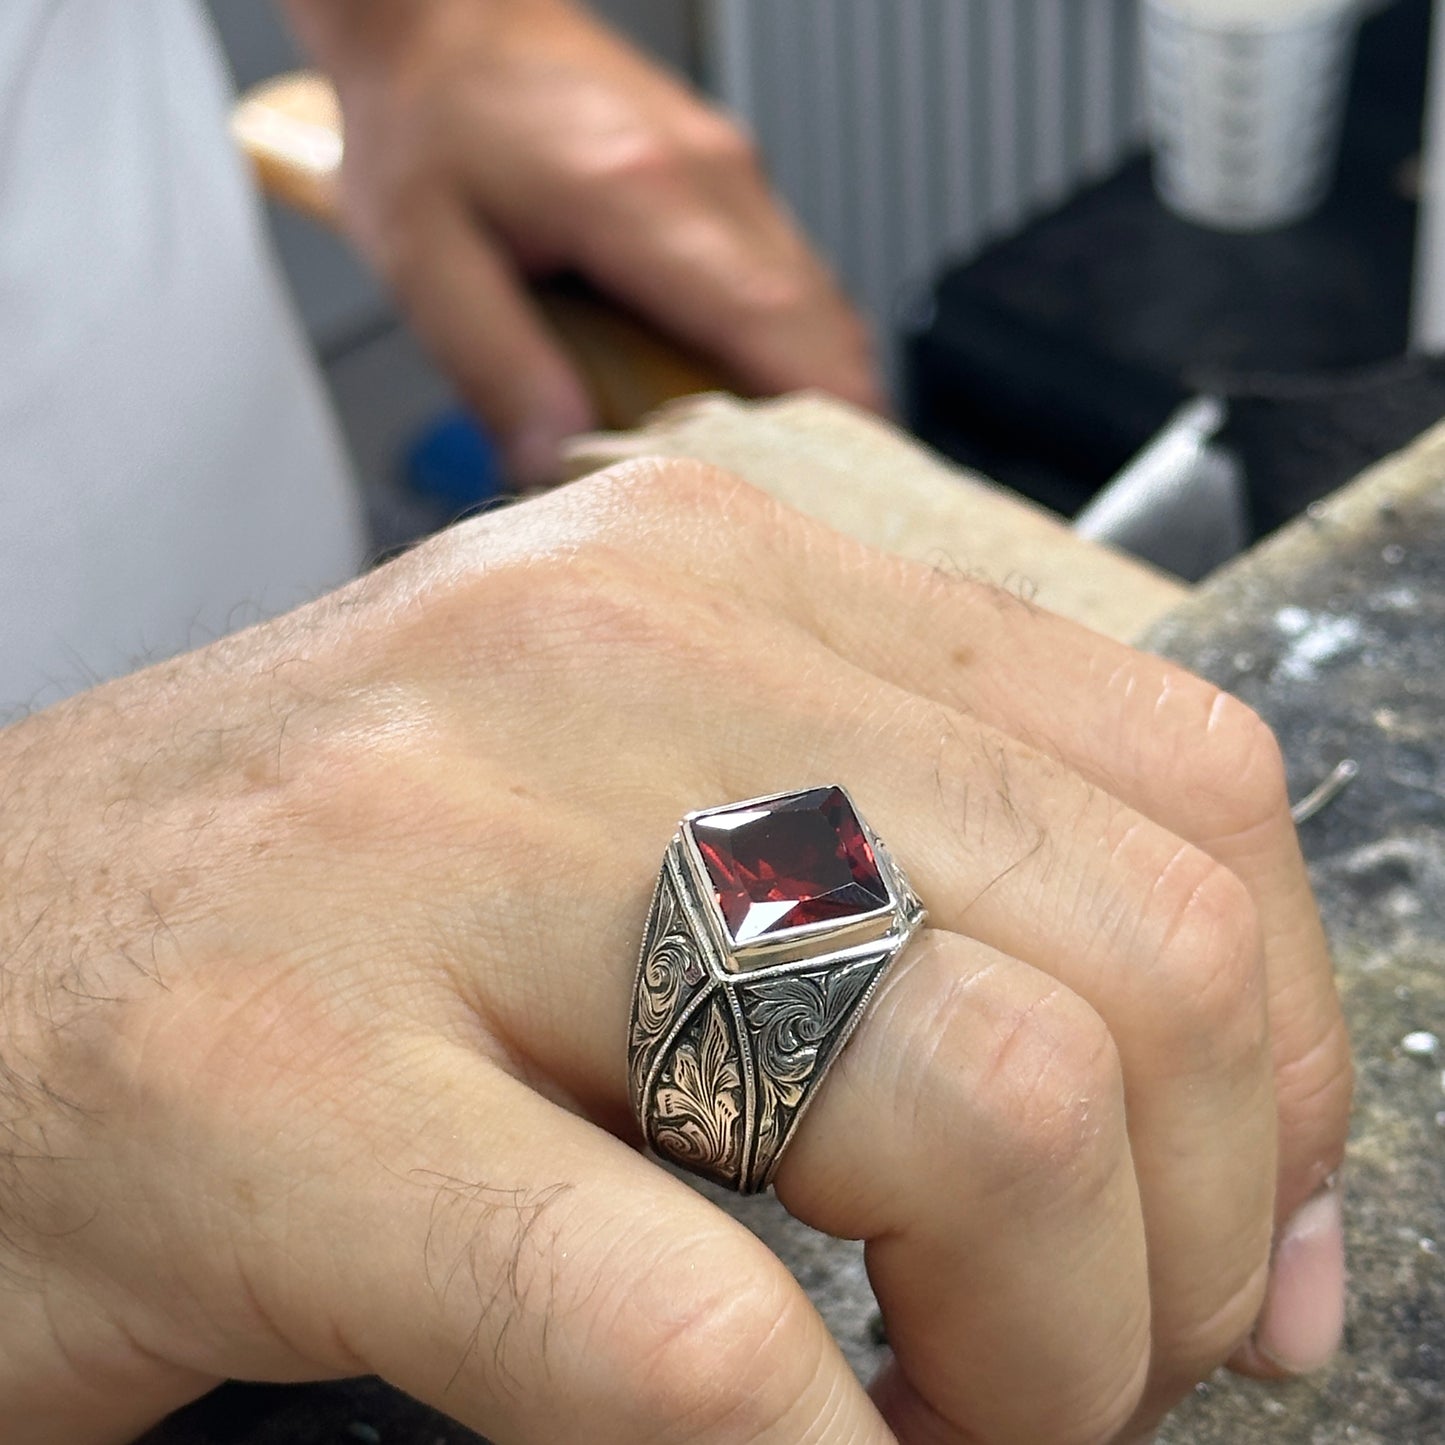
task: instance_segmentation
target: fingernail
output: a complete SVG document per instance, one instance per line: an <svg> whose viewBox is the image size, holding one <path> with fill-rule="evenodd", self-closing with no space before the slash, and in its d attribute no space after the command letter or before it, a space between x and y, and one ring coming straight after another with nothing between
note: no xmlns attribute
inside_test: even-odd
<svg viewBox="0 0 1445 1445"><path fill-rule="evenodd" d="M1256 1350L1275 1366L1292 1375L1308 1374L1325 1366L1340 1348L1344 1324L1345 1266L1341 1196L1338 1186L1332 1184L1301 1207L1283 1229L1276 1244L1268 1293L1254 1339Z"/></svg>

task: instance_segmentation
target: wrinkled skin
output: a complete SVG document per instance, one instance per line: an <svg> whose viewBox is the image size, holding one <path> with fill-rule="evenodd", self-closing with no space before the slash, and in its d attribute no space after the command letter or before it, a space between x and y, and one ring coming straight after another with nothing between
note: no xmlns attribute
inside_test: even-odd
<svg viewBox="0 0 1445 1445"><path fill-rule="evenodd" d="M1350 1094L1349 1054L1271 734L1247 709L1200 681L975 582L871 553L704 467L663 462L620 469L460 527L312 607L65 703L1 732L0 1414L10 1445L119 1441L224 1376L293 1380L375 1371L506 1445L516 1442L1095 1442L1140 1436L1180 1394L1227 1357L1254 1371L1301 1350L1299 1312L1338 1314L1338 1277L1271 1263L1272 1240L1340 1163ZM822 1230L863 1239L897 1362L865 1393L796 1283L753 1237L631 1147L624 1040L636 953L657 864L684 811L833 781L845 785L906 867L930 910L930 926L894 969L801 1127L777 1181L786 1207Z"/></svg>
<svg viewBox="0 0 1445 1445"><path fill-rule="evenodd" d="M524 293L524 277L572 270L718 363L744 388L770 394L814 386L866 407L880 405L879 385L864 327L769 188L750 140L736 124L579 8L558 0L422 0L360 8L352 0L285 0L296 28L339 87L346 128L344 199L350 232L400 297L413 324L504 444L513 477L526 484L554 479L560 440L591 424L590 404L573 369Z"/></svg>

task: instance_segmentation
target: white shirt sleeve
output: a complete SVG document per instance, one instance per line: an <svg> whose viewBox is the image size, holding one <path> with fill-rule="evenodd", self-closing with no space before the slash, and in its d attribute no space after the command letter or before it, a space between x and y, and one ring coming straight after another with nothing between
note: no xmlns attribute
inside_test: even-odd
<svg viewBox="0 0 1445 1445"><path fill-rule="evenodd" d="M208 22L188 0L5 0L0 7L0 719L295 605L348 578L363 559L363 530L347 464L317 371L282 292L243 166L227 134L229 88Z"/></svg>

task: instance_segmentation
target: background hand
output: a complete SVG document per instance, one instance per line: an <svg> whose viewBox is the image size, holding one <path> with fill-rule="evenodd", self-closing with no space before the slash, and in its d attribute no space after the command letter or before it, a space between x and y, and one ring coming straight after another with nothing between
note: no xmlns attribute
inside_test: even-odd
<svg viewBox="0 0 1445 1445"><path fill-rule="evenodd" d="M559 0L443 0L366 9L333 0L288 0L295 24L337 83L346 125L345 204L355 238L400 294L417 329L505 445L514 478L524 483L554 479L559 440L589 425L584 390L521 288L525 276L573 270L726 367L742 389L770 393L815 386L870 408L882 402L864 328L765 182L754 150L738 126L580 9Z"/></svg>

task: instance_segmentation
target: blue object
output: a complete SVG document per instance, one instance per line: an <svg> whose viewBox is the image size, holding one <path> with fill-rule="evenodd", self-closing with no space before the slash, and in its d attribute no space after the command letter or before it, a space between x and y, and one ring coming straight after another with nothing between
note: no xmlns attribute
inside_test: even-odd
<svg viewBox="0 0 1445 1445"><path fill-rule="evenodd" d="M453 515L470 511L491 502L507 491L496 445L465 410L457 408L444 413L412 442L404 457L404 476L407 487L417 495L439 505Z"/></svg>

